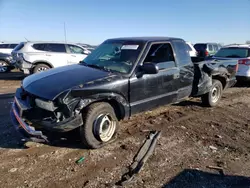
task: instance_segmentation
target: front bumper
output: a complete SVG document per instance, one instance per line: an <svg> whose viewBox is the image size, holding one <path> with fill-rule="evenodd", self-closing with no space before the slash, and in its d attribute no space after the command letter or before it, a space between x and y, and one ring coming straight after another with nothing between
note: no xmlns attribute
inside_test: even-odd
<svg viewBox="0 0 250 188"><path fill-rule="evenodd" d="M39 139L44 139L42 140L48 141L48 135L52 135L53 136L54 135L49 133L54 132L67 132L77 128L83 124L83 122L81 114L71 117L60 122L42 121L32 123L28 123L28 121L23 118L21 114L23 114L25 110L29 110L28 109L22 101L16 97L15 98L10 113L11 119L13 124L17 130L18 131L25 137L35 137Z"/></svg>

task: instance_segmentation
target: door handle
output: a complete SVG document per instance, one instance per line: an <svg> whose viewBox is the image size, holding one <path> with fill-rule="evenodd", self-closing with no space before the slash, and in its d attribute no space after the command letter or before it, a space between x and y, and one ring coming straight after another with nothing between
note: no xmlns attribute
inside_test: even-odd
<svg viewBox="0 0 250 188"><path fill-rule="evenodd" d="M46 54L46 56L52 56L50 54Z"/></svg>
<svg viewBox="0 0 250 188"><path fill-rule="evenodd" d="M75 55L71 55L73 57L77 57Z"/></svg>

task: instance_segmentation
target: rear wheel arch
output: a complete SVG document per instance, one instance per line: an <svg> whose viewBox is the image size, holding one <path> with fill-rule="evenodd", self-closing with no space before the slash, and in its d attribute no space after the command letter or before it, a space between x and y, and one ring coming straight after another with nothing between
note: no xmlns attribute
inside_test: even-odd
<svg viewBox="0 0 250 188"><path fill-rule="evenodd" d="M227 84L227 78L223 76L219 75L214 75L216 76L212 76L213 81L214 80L216 80L220 81L223 87L223 89L225 89Z"/></svg>
<svg viewBox="0 0 250 188"><path fill-rule="evenodd" d="M33 73L36 73L37 71L38 66L41 66L42 65L50 69L50 68L54 68L53 67L50 63L42 61L39 61L35 62L33 67L32 70Z"/></svg>
<svg viewBox="0 0 250 188"><path fill-rule="evenodd" d="M50 68L54 68L52 64L46 61L37 61L33 63L34 65L34 67L39 64L44 64L50 67Z"/></svg>

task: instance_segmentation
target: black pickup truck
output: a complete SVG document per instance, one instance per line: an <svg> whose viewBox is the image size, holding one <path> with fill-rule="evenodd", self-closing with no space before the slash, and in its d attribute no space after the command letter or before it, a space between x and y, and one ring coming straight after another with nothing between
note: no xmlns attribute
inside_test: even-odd
<svg viewBox="0 0 250 188"><path fill-rule="evenodd" d="M27 136L49 140L46 133L63 132L79 129L83 143L90 148L99 148L113 140L116 134L118 126L118 121L129 117L136 113L148 110L156 107L181 101L189 97L201 97L204 104L208 106L215 106L220 99L224 89L231 86L236 82L235 75L237 68L237 64L231 61L201 62L192 63L186 44L184 40L178 38L156 37L139 37L137 38L120 38L107 40L100 45L83 61L76 65L71 65L49 70L45 72L32 75L24 79L20 88L17 89L11 112L13 124L22 132Z"/></svg>

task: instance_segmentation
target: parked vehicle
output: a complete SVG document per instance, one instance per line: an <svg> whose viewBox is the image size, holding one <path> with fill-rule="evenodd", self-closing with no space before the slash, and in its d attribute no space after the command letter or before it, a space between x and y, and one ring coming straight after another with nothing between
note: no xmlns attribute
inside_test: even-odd
<svg viewBox="0 0 250 188"><path fill-rule="evenodd" d="M20 131L29 136L37 137L49 140L45 133L52 132L67 132L75 129L79 129L83 143L90 148L98 148L110 142L115 137L118 126L118 121L129 117L136 113L148 110L156 107L181 101L190 96L197 97L201 97L204 104L208 106L213 106L217 105L222 95L223 89L232 86L235 82L235 73L238 65L233 61L219 61L215 63L209 63L205 62L193 63L188 53L185 41L177 38L157 37L141 37L137 38L125 38L111 39L107 40L103 43L79 64L52 69L42 73L29 76L23 80L21 88L17 89L11 113L13 123Z"/></svg>
<svg viewBox="0 0 250 188"><path fill-rule="evenodd" d="M13 63L16 67L24 72L24 74L29 74L41 72L45 71L52 68L73 64L76 64L83 60L88 54L85 53L85 49L78 45L67 43L68 44L63 43L53 42L21 42L12 52L13 60L12 65Z"/></svg>
<svg viewBox="0 0 250 188"><path fill-rule="evenodd" d="M196 43L194 46L194 47L198 53L198 57L202 57L203 58L207 57L212 56L221 48L221 45L216 43Z"/></svg>
<svg viewBox="0 0 250 188"><path fill-rule="evenodd" d="M223 47L212 57L210 58L213 60L229 60L229 59L237 61L239 66L236 76L237 80L242 81L250 81L250 45L246 44L233 44L235 45L230 45Z"/></svg>
<svg viewBox="0 0 250 188"><path fill-rule="evenodd" d="M189 53L191 57L197 57L198 53L197 52L193 46L190 42L186 42L187 44Z"/></svg>
<svg viewBox="0 0 250 188"><path fill-rule="evenodd" d="M4 43L0 44L0 53L9 54L11 54L12 50L19 44L16 43Z"/></svg>
<svg viewBox="0 0 250 188"><path fill-rule="evenodd" d="M11 65L12 56L9 54L0 53L0 72L8 72L13 69L15 68L15 67Z"/></svg>

